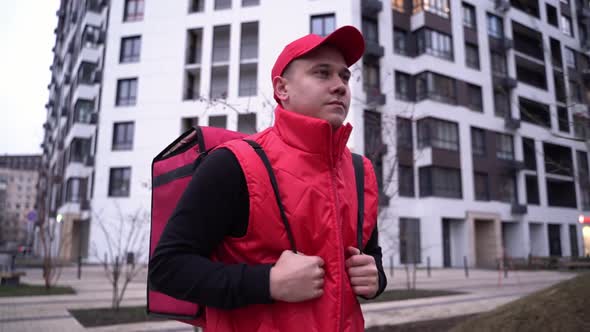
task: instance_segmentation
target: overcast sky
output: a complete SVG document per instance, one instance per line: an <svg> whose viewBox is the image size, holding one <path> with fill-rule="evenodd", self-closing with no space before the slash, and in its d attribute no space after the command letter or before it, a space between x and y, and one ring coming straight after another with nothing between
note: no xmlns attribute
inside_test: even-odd
<svg viewBox="0 0 590 332"><path fill-rule="evenodd" d="M55 36L53 32L57 23L56 11L59 7L59 0L1 0L0 5L0 154L26 154L41 153L40 145L42 140L42 125L46 118L45 106L49 95L47 88L51 75L49 69L53 59L53 55L51 51L55 41Z"/></svg>

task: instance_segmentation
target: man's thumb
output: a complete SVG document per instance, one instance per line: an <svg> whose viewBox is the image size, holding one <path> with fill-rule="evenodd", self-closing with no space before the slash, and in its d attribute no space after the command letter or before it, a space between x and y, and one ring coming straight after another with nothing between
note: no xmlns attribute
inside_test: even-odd
<svg viewBox="0 0 590 332"><path fill-rule="evenodd" d="M360 250L357 248L350 246L348 247L347 248L347 252L348 256L358 255L360 254Z"/></svg>

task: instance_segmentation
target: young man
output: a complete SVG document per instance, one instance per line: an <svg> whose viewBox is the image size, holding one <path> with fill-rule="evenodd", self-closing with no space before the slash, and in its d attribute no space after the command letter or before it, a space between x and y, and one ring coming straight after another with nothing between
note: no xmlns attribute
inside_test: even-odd
<svg viewBox="0 0 590 332"><path fill-rule="evenodd" d="M242 140L231 141L211 153L198 168L166 227L150 262L150 285L156 289L177 298L206 305L206 331L364 331L364 322L361 309L356 297L373 298L380 294L386 286L377 234L377 188L375 175L370 162L364 158L365 210L363 232L363 253L357 248L357 198L355 177L351 154L346 145L352 126L344 123L351 99L348 83L352 72L347 68L360 59L364 51L364 39L356 28L346 25L324 38L309 34L287 45L276 61L271 76L277 105L274 126L249 138L261 145L267 155L276 176L281 197L298 252L293 252L267 172L261 160L252 147Z"/></svg>

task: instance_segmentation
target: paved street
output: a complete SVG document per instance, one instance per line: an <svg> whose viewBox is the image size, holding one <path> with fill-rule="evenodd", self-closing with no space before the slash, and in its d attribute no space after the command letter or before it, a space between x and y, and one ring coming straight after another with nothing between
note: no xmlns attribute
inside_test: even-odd
<svg viewBox="0 0 590 332"><path fill-rule="evenodd" d="M463 291L467 294L433 298L383 303L373 303L363 305L367 327L376 325L399 324L413 321L433 319L486 311L530 293L574 276L572 273L556 272L511 272L507 278L500 277L497 271L471 270L467 279L462 269L434 269L430 278L426 277L426 271L417 271L417 289L441 289ZM0 332L54 331L59 332L82 331L150 331L191 332L192 328L182 323L171 321L130 324L85 329L73 318L69 315L68 309L109 307L111 299L111 288L100 267L84 267L82 280L77 279L75 268L64 268L59 284L71 286L77 291L77 295L4 298L0 298ZM145 273L137 278L128 288L123 305L145 305ZM405 272L397 269L387 288L405 288ZM34 284L42 284L41 269L29 269L23 282Z"/></svg>

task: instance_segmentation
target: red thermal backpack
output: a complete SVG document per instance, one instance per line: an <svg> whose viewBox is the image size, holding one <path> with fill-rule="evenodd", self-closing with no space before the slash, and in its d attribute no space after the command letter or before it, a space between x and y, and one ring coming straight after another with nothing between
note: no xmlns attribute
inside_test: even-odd
<svg viewBox="0 0 590 332"><path fill-rule="evenodd" d="M210 150L221 144L234 139L243 139L248 136L242 133L211 127L201 127L195 126L182 134L154 158L152 164L152 197L149 253L151 258L166 225L197 167ZM204 305L194 303L174 298L151 288L148 281L147 292L147 314L177 320L196 326L205 326ZM358 203L357 228L357 236L358 248L362 250L362 230L364 210L364 176L363 157L357 154L353 154L353 162L355 174ZM269 161L260 145L253 141L245 140L257 153L266 167L280 212L282 221L286 229L291 245L291 250L297 252L294 239L280 198L278 185Z"/></svg>

